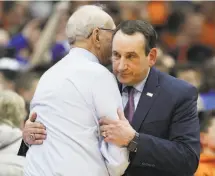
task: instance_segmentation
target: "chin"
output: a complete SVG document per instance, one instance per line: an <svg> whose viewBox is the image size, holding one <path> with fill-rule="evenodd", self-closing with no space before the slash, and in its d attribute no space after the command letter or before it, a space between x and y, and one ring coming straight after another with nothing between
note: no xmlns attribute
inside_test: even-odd
<svg viewBox="0 0 215 176"><path fill-rule="evenodd" d="M123 84L129 85L130 81L128 78L120 77L122 76L117 76L118 81Z"/></svg>

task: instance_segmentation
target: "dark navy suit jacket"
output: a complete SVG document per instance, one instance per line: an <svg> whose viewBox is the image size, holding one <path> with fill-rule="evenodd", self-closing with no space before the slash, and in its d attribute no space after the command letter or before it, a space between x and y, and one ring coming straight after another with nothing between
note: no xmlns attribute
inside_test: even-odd
<svg viewBox="0 0 215 176"><path fill-rule="evenodd" d="M198 166L200 151L200 132L199 121L197 111L197 100L198 94L196 88L189 84L183 81L170 76L159 71L152 67L143 90L131 124L136 131L140 133L140 137L136 153L131 153L130 156L131 163L126 172L125 176L192 176L195 172ZM153 93L152 97L147 95L147 93Z"/></svg>

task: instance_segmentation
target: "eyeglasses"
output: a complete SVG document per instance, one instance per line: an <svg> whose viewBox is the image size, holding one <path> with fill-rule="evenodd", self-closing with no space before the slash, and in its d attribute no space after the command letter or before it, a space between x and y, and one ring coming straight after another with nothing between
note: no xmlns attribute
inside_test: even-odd
<svg viewBox="0 0 215 176"><path fill-rule="evenodd" d="M99 28L97 29L109 31L111 32L114 32L116 30L103 28Z"/></svg>
<svg viewBox="0 0 215 176"><path fill-rule="evenodd" d="M113 33L115 30L111 29L103 28L98 28L99 30L103 30L108 31ZM87 39L88 38L92 35L93 31L88 35Z"/></svg>

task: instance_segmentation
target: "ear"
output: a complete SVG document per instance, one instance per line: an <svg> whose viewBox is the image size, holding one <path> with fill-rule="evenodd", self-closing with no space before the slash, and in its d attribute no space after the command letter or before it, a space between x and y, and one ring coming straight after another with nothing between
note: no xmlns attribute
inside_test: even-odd
<svg viewBox="0 0 215 176"><path fill-rule="evenodd" d="M207 146L208 142L207 135L206 133L200 133L200 142L202 145L203 146Z"/></svg>
<svg viewBox="0 0 215 176"><path fill-rule="evenodd" d="M99 33L99 29L97 28L95 28L92 33L92 38L93 42L97 48L100 48L100 42Z"/></svg>
<svg viewBox="0 0 215 176"><path fill-rule="evenodd" d="M152 48L149 53L148 55L149 65L151 67L155 65L157 58L157 54L158 52L156 48Z"/></svg>

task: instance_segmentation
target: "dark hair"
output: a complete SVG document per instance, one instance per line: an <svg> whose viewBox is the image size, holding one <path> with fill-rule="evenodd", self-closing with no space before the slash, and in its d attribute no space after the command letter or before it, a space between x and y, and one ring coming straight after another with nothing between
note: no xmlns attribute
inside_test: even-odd
<svg viewBox="0 0 215 176"><path fill-rule="evenodd" d="M204 112L204 114L202 118L201 120L200 118L200 131L203 132L208 132L208 129L211 125L213 119L215 119L215 110L212 110Z"/></svg>
<svg viewBox="0 0 215 176"><path fill-rule="evenodd" d="M40 75L34 72L22 72L24 73L20 73L17 77L15 81L15 86L16 92L18 92L19 94L20 89L28 90L31 89L33 81L38 80L39 80L40 76Z"/></svg>
<svg viewBox="0 0 215 176"><path fill-rule="evenodd" d="M13 9L16 4L16 2L14 1L4 1L3 4L3 13L7 13L11 11Z"/></svg>
<svg viewBox="0 0 215 176"><path fill-rule="evenodd" d="M167 18L166 28L169 32L174 34L178 32L179 32L180 29L182 24L183 24L185 20L185 16L184 16L183 12L179 11L174 11L173 13L169 15L168 20Z"/></svg>
<svg viewBox="0 0 215 176"><path fill-rule="evenodd" d="M126 20L128 21L124 21L118 25L113 35L113 38L117 32L118 31L120 30L124 33L128 35L132 35L137 32L143 34L144 38L145 36L146 42L145 47L146 55L148 55L151 49L155 47L156 47L157 35L157 34L152 25L149 23L145 21L141 20Z"/></svg>

